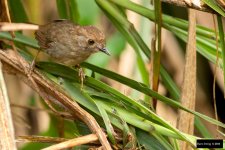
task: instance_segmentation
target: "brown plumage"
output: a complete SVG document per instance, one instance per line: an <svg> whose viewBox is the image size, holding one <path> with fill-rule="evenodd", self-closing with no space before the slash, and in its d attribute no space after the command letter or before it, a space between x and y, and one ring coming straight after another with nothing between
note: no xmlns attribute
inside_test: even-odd
<svg viewBox="0 0 225 150"><path fill-rule="evenodd" d="M44 51L57 61L64 64L71 66L77 65L85 60L92 54L96 52L101 51L109 55L109 54L105 47L105 38L104 34L100 30L93 26L83 26L77 25L67 20L57 20L48 24L39 26L39 30L35 33L36 38L41 49Z"/></svg>

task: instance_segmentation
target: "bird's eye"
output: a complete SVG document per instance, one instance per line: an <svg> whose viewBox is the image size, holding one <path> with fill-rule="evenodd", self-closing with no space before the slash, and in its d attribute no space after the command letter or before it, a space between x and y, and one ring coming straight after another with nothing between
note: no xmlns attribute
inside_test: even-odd
<svg viewBox="0 0 225 150"><path fill-rule="evenodd" d="M90 45L92 45L96 42L94 40L90 39L89 38L88 43Z"/></svg>

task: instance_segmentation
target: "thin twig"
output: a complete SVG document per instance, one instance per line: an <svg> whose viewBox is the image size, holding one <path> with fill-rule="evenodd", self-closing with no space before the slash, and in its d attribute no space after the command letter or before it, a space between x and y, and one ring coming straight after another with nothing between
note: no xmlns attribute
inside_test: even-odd
<svg viewBox="0 0 225 150"><path fill-rule="evenodd" d="M98 138L96 134L92 134L88 135L80 137L73 139L57 144L54 145L43 149L44 150L59 150L68 148L80 145L89 143L94 142L98 140Z"/></svg>
<svg viewBox="0 0 225 150"><path fill-rule="evenodd" d="M13 23L1 22L0 25L0 31L13 31L28 30L38 30L39 26L37 25L32 24L20 23Z"/></svg>
<svg viewBox="0 0 225 150"><path fill-rule="evenodd" d="M62 138L55 137L39 136L18 136L16 140L16 142L31 142L46 143L57 143L64 142L70 139Z"/></svg>
<svg viewBox="0 0 225 150"><path fill-rule="evenodd" d="M34 69L30 75L30 76L38 86L38 90L34 85L35 84L31 83L29 78L27 74L26 73L26 69L28 69L30 65L25 61L21 62L23 63L23 67L22 68L16 57L21 57L19 56L14 56L17 54L11 50L6 51L6 52L0 49L0 58L3 62L4 67L5 66L4 70L10 73L14 73L15 74L27 84L32 88L41 96L43 96L43 93L52 97L63 105L71 114L72 115L77 117L86 123L92 132L98 136L99 140L103 147L107 150L111 150L111 147L108 141L104 132L103 132L93 116L92 116L87 112L84 110L61 89L57 84L52 81L49 80L38 71L38 70Z"/></svg>

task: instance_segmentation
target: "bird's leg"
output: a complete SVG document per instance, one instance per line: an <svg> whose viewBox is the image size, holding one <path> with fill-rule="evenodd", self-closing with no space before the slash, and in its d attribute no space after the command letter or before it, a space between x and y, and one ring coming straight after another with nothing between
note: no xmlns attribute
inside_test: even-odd
<svg viewBox="0 0 225 150"><path fill-rule="evenodd" d="M80 78L81 85L81 89L83 89L83 82L85 78L85 74L83 70L80 66L79 64L77 65L78 69L78 74Z"/></svg>

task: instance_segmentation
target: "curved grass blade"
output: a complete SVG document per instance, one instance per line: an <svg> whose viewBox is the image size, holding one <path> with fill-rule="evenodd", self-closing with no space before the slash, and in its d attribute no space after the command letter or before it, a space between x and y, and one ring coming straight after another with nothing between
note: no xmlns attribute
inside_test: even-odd
<svg viewBox="0 0 225 150"><path fill-rule="evenodd" d="M34 48L38 49L39 47L37 41L33 39L23 35L21 33L15 32L15 37L16 38L12 39L11 35L7 32L0 32L0 38L6 39L8 40L14 40L12 41L17 42L31 47Z"/></svg>
<svg viewBox="0 0 225 150"><path fill-rule="evenodd" d="M97 101L96 101L93 99L83 90L82 93L87 99L96 104L97 107L100 113L102 118L103 118L104 124L105 124L108 137L113 144L116 144L116 141L113 135L113 133L114 131L112 126L108 115L103 106Z"/></svg>
<svg viewBox="0 0 225 150"><path fill-rule="evenodd" d="M224 17L225 17L225 12L218 6L214 0L201 0L214 10Z"/></svg>
<svg viewBox="0 0 225 150"><path fill-rule="evenodd" d="M220 46L222 50L222 54L223 66L223 71L224 75L223 73L224 79L224 86L225 84L225 49L224 34L223 25L222 21L222 17L218 15L217 14L217 19L219 32L219 36L221 40L220 41ZM225 88L224 91L225 93ZM225 95L224 96L225 98Z"/></svg>

